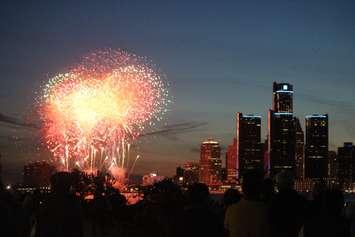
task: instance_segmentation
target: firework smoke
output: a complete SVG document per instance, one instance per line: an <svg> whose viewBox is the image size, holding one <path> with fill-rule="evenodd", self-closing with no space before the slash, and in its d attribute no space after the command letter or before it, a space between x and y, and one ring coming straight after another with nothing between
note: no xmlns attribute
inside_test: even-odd
<svg viewBox="0 0 355 237"><path fill-rule="evenodd" d="M41 119L44 141L58 163L60 169L69 170L73 168L78 168L85 171L93 172L103 170L128 169L130 154L130 146L146 127L152 127L155 121L159 121L165 112L169 102L167 89L159 74L144 59L120 50L107 50L96 52L83 59L81 63L67 72L59 74L49 80L44 87L41 96L38 100L39 115Z"/></svg>

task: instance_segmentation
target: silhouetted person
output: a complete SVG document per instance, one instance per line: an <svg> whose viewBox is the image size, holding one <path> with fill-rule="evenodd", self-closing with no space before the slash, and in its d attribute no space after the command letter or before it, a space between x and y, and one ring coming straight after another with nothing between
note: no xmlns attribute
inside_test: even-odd
<svg viewBox="0 0 355 237"><path fill-rule="evenodd" d="M79 201L74 197L76 196L70 194L71 178L69 173L64 172L60 172L55 174L51 178L51 184L52 192L45 201L44 204L43 209L40 215L39 225L40 235L42 237L81 237L83 232L82 227L82 218L80 205Z"/></svg>
<svg viewBox="0 0 355 237"><path fill-rule="evenodd" d="M271 204L271 212L272 236L279 237L297 237L305 221L306 216L307 212L307 200L296 192L294 189L294 182L293 175L287 171L283 171L277 175L276 179L278 191L279 191L274 197Z"/></svg>
<svg viewBox="0 0 355 237"><path fill-rule="evenodd" d="M344 217L343 213L344 203L344 199L343 195L341 191L333 190L329 190L324 193L323 197L321 210L319 214L315 216L305 224L303 232L304 236L305 237L321 236L324 237L350 237L350 224L348 220Z"/></svg>
<svg viewBox="0 0 355 237"><path fill-rule="evenodd" d="M195 183L188 188L187 196L188 204L185 208L184 225L185 232L184 232L183 236L189 236L193 237L198 236L223 236L223 226L222 221L218 217L217 211L216 211L211 203L210 198L209 190L206 184L200 183Z"/></svg>
<svg viewBox="0 0 355 237"><path fill-rule="evenodd" d="M241 199L241 194L237 189L233 189L231 188L227 190L226 191L223 196L223 200L222 201L225 212L226 211L228 207L239 202Z"/></svg>
<svg viewBox="0 0 355 237"><path fill-rule="evenodd" d="M239 203L231 205L227 210L225 218L225 228L229 237L266 237L270 236L269 225L268 221L269 217L268 214L268 210L265 204L260 201L261 188L263 179L262 173L255 171L250 171L243 176L242 187L243 197Z"/></svg>
<svg viewBox="0 0 355 237"><path fill-rule="evenodd" d="M262 200L265 204L270 205L270 203L274 197L275 193L275 189L273 181L271 178L267 178L263 180L261 196L261 202Z"/></svg>
<svg viewBox="0 0 355 237"><path fill-rule="evenodd" d="M94 198L90 204L90 218L92 222L92 232L94 237L98 237L105 236L107 235L109 220L109 213L108 201L105 194L103 177L98 176L94 178L95 187Z"/></svg>
<svg viewBox="0 0 355 237"><path fill-rule="evenodd" d="M309 204L308 216L307 217L308 220L313 218L314 217L320 215L322 208L325 193L327 190L327 186L322 182L316 182L313 187L312 194L312 199Z"/></svg>
<svg viewBox="0 0 355 237"><path fill-rule="evenodd" d="M18 230L19 224L18 216L19 206L16 202L14 198L8 191L4 189L3 185L0 182L0 236L20 236L20 234Z"/></svg>

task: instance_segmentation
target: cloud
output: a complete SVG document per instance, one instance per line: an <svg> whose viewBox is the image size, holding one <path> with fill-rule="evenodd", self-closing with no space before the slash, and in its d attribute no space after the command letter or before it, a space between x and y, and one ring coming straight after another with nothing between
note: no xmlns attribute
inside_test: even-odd
<svg viewBox="0 0 355 237"><path fill-rule="evenodd" d="M7 115L0 113L0 122L4 123L2 124L0 124L0 126L3 125L8 126L15 125L17 127L29 128L34 129L39 129L39 126L35 124L31 123L27 123L17 118Z"/></svg>
<svg viewBox="0 0 355 237"><path fill-rule="evenodd" d="M140 137L143 137L157 135L162 136L168 139L173 140L178 140L177 136L176 135L189 132L196 131L196 129L201 127L207 125L207 122L185 122L183 123L179 123L168 125L166 125L157 130L141 134Z"/></svg>

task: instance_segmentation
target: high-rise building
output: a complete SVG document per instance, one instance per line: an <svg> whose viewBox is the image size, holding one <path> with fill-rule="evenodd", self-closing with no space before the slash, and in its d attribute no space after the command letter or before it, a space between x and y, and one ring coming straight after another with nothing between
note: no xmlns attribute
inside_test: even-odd
<svg viewBox="0 0 355 237"><path fill-rule="evenodd" d="M196 162L187 162L183 164L184 173L183 178L185 186L186 185L188 185L199 182L199 164Z"/></svg>
<svg viewBox="0 0 355 237"><path fill-rule="evenodd" d="M338 164L338 178L341 183L354 183L355 181L355 146L350 142L346 143L344 143L343 147L339 147L338 150L338 158L337 156Z"/></svg>
<svg viewBox="0 0 355 237"><path fill-rule="evenodd" d="M227 181L229 183L235 183L237 179L237 146L236 139L233 139L233 143L227 147L226 158L226 163Z"/></svg>
<svg viewBox="0 0 355 237"><path fill-rule="evenodd" d="M295 157L295 177L298 179L303 179L304 177L304 133L302 129L301 124L299 119L295 117L294 119L295 125L296 138Z"/></svg>
<svg viewBox="0 0 355 237"><path fill-rule="evenodd" d="M221 152L221 150L220 146L218 142L213 140L214 139L209 139L203 142L202 142L200 150L200 177L199 181L208 185L215 185L220 183L221 181L221 172L222 164L220 156Z"/></svg>
<svg viewBox="0 0 355 237"><path fill-rule="evenodd" d="M278 83L274 82L273 85L273 105L272 110L275 112L293 113L293 93L294 93L293 89L293 85L286 83Z"/></svg>
<svg viewBox="0 0 355 237"><path fill-rule="evenodd" d="M45 161L34 161L36 162L31 162L24 166L23 175L23 183L25 186L38 187L48 186L50 183L50 179L51 175L55 172L55 168L54 165L49 162Z"/></svg>
<svg viewBox="0 0 355 237"><path fill-rule="evenodd" d="M329 159L328 170L328 174L329 178L336 179L338 174L338 166L337 153L334 151L329 151L328 155Z"/></svg>
<svg viewBox="0 0 355 237"><path fill-rule="evenodd" d="M267 168L268 173L272 176L283 170L289 170L294 172L296 164L295 159L296 137L295 124L293 114L293 85L286 83L279 83L273 82L273 106L271 110L269 110L268 117L268 155L267 159L268 161Z"/></svg>
<svg viewBox="0 0 355 237"><path fill-rule="evenodd" d="M305 174L306 178L324 178L328 177L328 155L329 151L328 146L329 141L328 130L328 115L326 114L324 115L312 115L306 116L306 136L305 159Z"/></svg>
<svg viewBox="0 0 355 237"><path fill-rule="evenodd" d="M261 117L254 115L244 115L238 112L236 116L236 137L237 149L236 147L237 155L237 179L240 179L243 174L249 170L256 169L263 169L263 160L261 142Z"/></svg>

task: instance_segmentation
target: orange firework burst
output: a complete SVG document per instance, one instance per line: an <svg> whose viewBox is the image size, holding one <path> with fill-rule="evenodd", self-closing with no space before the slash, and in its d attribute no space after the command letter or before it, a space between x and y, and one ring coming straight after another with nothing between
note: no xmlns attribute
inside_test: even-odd
<svg viewBox="0 0 355 237"><path fill-rule="evenodd" d="M126 168L128 161L130 144L140 133L145 127L153 125L155 121L160 120L166 109L169 102L166 86L159 75L144 59L120 50L108 50L96 52L85 58L79 65L65 73L59 74L54 77L44 86L43 93L39 101L39 111L43 126L44 138L49 149L60 162L62 168L68 170L75 167L86 170L107 169L113 167Z"/></svg>

